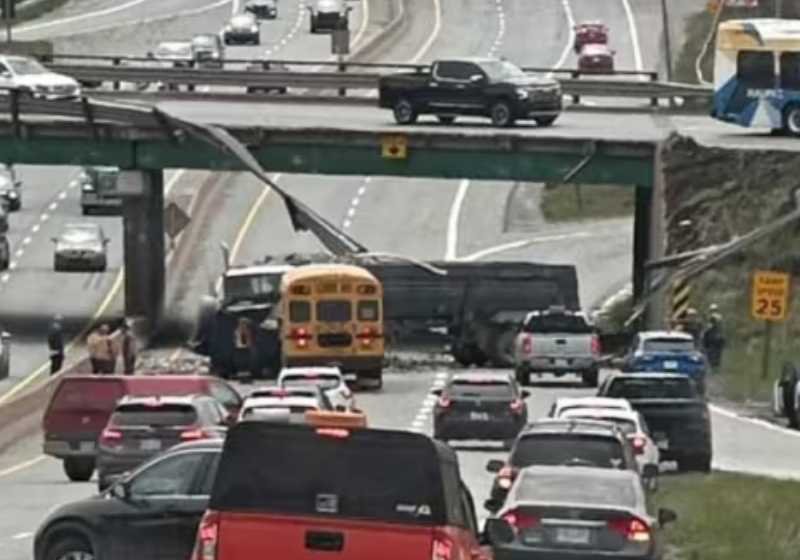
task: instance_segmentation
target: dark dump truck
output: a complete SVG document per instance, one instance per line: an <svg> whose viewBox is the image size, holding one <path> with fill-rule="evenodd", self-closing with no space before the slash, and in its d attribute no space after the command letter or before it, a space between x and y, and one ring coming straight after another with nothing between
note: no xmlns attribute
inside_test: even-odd
<svg viewBox="0 0 800 560"><path fill-rule="evenodd" d="M712 463L712 433L709 408L707 402L698 392L695 383L685 375L669 373L625 373L609 376L600 387L597 396L627 399L634 409L642 414L654 440L659 449L661 461L677 461L678 471L691 471L710 472Z"/></svg>
<svg viewBox="0 0 800 560"><path fill-rule="evenodd" d="M458 116L488 117L495 127L510 127L520 120L533 120L539 126L545 127L553 124L562 111L562 93L560 85L556 80L527 74L513 63L500 59L465 58L435 61L430 68L408 73L397 73L379 77L379 107L392 110L397 123L403 125L414 124L420 115L436 115L441 124L452 124Z"/></svg>
<svg viewBox="0 0 800 560"><path fill-rule="evenodd" d="M384 317L387 346L395 348L446 347L460 365L511 367L514 361L514 340L523 319L530 310L558 305L573 309L579 308L577 271L573 265L549 265L526 262L470 262L430 261L418 264L408 262L365 259L357 262L376 276L384 285ZM221 295L203 302L192 343L193 350L210 357L213 369L226 377L248 369L248 353L235 345L235 330L241 317L258 326L255 336L260 366L269 374L280 370L281 362L278 307L282 274L293 266L336 261L328 255L285 255L269 258L262 264L231 268L223 274Z"/></svg>

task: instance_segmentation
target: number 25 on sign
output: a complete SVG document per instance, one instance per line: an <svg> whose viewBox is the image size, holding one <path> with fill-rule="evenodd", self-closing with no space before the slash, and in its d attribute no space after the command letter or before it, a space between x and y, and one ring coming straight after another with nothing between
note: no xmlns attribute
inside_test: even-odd
<svg viewBox="0 0 800 560"><path fill-rule="evenodd" d="M762 270L754 273L753 279L751 312L754 319L770 321L784 321L787 314L790 285L790 277L788 273Z"/></svg>

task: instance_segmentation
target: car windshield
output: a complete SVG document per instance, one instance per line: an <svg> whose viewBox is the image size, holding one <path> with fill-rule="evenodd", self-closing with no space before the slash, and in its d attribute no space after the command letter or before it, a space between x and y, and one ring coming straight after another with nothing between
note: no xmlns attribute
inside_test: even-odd
<svg viewBox="0 0 800 560"><path fill-rule="evenodd" d="M35 60L24 58L10 58L5 60L10 67L13 73L19 75L26 75L49 74L50 72L43 66Z"/></svg>
<svg viewBox="0 0 800 560"><path fill-rule="evenodd" d="M623 450L620 442L611 437L601 437L589 435L564 433L562 434L542 434L530 435L522 437L515 446L510 459L512 465L519 468L536 465L551 466L570 464L582 464L606 468L625 468Z"/></svg>
<svg viewBox="0 0 800 560"><path fill-rule="evenodd" d="M210 48L212 49L217 47L214 37L208 36L198 36L193 39L193 43L194 47Z"/></svg>
<svg viewBox="0 0 800 560"><path fill-rule="evenodd" d="M257 299L260 301L277 302L280 295L280 284L283 273L267 273L263 274L231 275L224 278L223 290L225 302L231 302L249 299Z"/></svg>
<svg viewBox="0 0 800 560"><path fill-rule="evenodd" d="M255 19L248 15L240 15L231 19L231 25L238 27L242 27L251 26L255 24Z"/></svg>
<svg viewBox="0 0 800 560"><path fill-rule="evenodd" d="M61 242L80 244L83 243L97 243L100 241L101 237L97 227L92 224L79 224L75 225L67 226L61 234Z"/></svg>
<svg viewBox="0 0 800 560"><path fill-rule="evenodd" d="M451 397L468 399L473 398L477 399L482 398L498 398L509 399L513 398L514 394L513 388L508 381L502 380L482 379L476 380L456 379L447 388L446 393Z"/></svg>
<svg viewBox="0 0 800 560"><path fill-rule="evenodd" d="M191 405L177 404L149 405L145 404L120 405L111 417L111 424L119 427L136 426L165 427L181 427L194 424L197 420L197 413Z"/></svg>
<svg viewBox="0 0 800 560"><path fill-rule="evenodd" d="M259 415L284 415L303 414L307 411L316 409L315 407L306 405L290 405L288 406L277 403L273 405L266 405L262 404L255 406L246 408L242 416L246 418Z"/></svg>
<svg viewBox="0 0 800 560"><path fill-rule="evenodd" d="M633 434L637 432L637 426L635 422L629 419L590 413L576 412L577 413L563 415L562 418L570 418L608 422L616 425L621 430L623 434L628 435Z"/></svg>
<svg viewBox="0 0 800 560"><path fill-rule="evenodd" d="M643 346L643 350L648 353L661 353L665 352L674 353L682 353L695 352L696 348L693 341L689 339L665 338L652 338L644 341Z"/></svg>
<svg viewBox="0 0 800 560"><path fill-rule="evenodd" d="M325 390L337 388L341 382L341 377L330 374L294 374L285 376L280 383L288 388L317 386Z"/></svg>
<svg viewBox="0 0 800 560"><path fill-rule="evenodd" d="M191 44L183 43L167 43L159 45L155 53L156 58L191 58Z"/></svg>
<svg viewBox="0 0 800 560"><path fill-rule="evenodd" d="M563 475L555 474L532 474L523 476L515 491L515 499L519 500L552 504L579 504L589 506L622 506L630 509L637 505L637 495L630 481L626 480L611 480L598 476L576 476L568 472Z"/></svg>
<svg viewBox="0 0 800 560"><path fill-rule="evenodd" d="M696 397L691 380L687 378L633 378L622 376L613 380L608 391L608 396L629 399L691 399Z"/></svg>
<svg viewBox="0 0 800 560"><path fill-rule="evenodd" d="M488 77L490 81L497 82L497 81L520 80L528 77L523 70L516 65L510 62L501 60L495 61L480 62L480 67Z"/></svg>
<svg viewBox="0 0 800 560"><path fill-rule="evenodd" d="M610 51L607 46L598 44L590 44L583 47L582 53L592 55L603 55L610 54Z"/></svg>
<svg viewBox="0 0 800 560"><path fill-rule="evenodd" d="M530 316L523 327L523 331L527 333L541 333L588 334L592 333L592 329L583 316L570 314L548 313L550 314L534 315Z"/></svg>

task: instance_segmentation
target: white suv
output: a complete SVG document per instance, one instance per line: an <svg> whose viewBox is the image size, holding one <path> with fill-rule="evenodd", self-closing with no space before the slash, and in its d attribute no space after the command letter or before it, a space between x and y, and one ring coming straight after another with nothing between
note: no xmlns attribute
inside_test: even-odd
<svg viewBox="0 0 800 560"><path fill-rule="evenodd" d="M325 392L334 408L341 411L351 411L355 409L355 399L353 393L347 385L341 370L337 367L292 367L282 369L278 379L278 385L282 387L317 386Z"/></svg>
<svg viewBox="0 0 800 560"><path fill-rule="evenodd" d="M0 89L18 89L22 92L28 93L37 98L52 99L71 99L80 97L81 91L79 83L73 78L50 71L34 59L20 56L0 56Z"/></svg>

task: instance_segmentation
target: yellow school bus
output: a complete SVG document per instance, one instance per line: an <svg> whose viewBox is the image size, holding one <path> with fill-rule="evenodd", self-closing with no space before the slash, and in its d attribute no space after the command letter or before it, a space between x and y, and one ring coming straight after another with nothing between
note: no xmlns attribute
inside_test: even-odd
<svg viewBox="0 0 800 560"><path fill-rule="evenodd" d="M284 274L281 287L281 338L282 360L285 367L319 366L338 366L342 372L355 374L359 380L381 387L384 355L383 287L379 280L367 270L357 266L337 264L316 264L297 267Z"/></svg>

